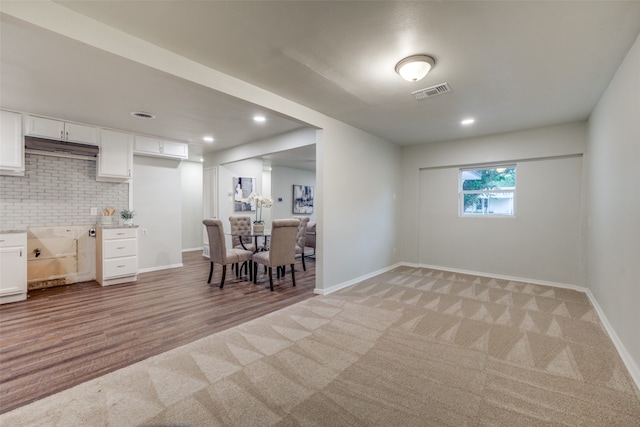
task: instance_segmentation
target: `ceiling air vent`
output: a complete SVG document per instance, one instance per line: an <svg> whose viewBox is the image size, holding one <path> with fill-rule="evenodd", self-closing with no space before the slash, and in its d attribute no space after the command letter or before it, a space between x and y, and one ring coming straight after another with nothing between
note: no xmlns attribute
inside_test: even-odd
<svg viewBox="0 0 640 427"><path fill-rule="evenodd" d="M144 119L154 119L157 117L154 115L146 112L142 112L138 111L136 112L131 112L130 114L135 117L137 118Z"/></svg>
<svg viewBox="0 0 640 427"><path fill-rule="evenodd" d="M419 90L411 93L415 99L420 100L437 95L447 93L451 91L451 89L447 83L442 83L444 84L439 84L431 87Z"/></svg>

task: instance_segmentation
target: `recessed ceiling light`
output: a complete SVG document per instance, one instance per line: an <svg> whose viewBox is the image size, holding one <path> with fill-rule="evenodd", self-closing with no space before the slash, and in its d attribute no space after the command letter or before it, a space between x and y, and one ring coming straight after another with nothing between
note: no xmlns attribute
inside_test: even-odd
<svg viewBox="0 0 640 427"><path fill-rule="evenodd" d="M257 122L265 122L266 120L267 119L263 116L254 116L253 120Z"/></svg>
<svg viewBox="0 0 640 427"><path fill-rule="evenodd" d="M203 139L205 142L213 142L214 140L215 139L211 136L204 136Z"/></svg>
<svg viewBox="0 0 640 427"><path fill-rule="evenodd" d="M139 112L132 112L129 114L137 118L144 119L154 119L157 117L154 115L146 112L142 112L138 111Z"/></svg>
<svg viewBox="0 0 640 427"><path fill-rule="evenodd" d="M205 160L202 158L200 158L200 162L203 162Z"/></svg>
<svg viewBox="0 0 640 427"><path fill-rule="evenodd" d="M476 120L472 118L468 118L461 121L461 124L466 126L474 123L475 121Z"/></svg>

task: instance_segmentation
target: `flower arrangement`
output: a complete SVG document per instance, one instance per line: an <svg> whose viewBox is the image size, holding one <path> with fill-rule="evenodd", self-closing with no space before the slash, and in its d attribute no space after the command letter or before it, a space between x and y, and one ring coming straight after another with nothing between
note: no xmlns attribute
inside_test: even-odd
<svg viewBox="0 0 640 427"><path fill-rule="evenodd" d="M262 208L270 208L273 204L273 200L269 197L264 196L254 192L252 192L247 199L247 202L253 204L255 203L256 209L256 219L253 224L263 224L264 222L262 219Z"/></svg>

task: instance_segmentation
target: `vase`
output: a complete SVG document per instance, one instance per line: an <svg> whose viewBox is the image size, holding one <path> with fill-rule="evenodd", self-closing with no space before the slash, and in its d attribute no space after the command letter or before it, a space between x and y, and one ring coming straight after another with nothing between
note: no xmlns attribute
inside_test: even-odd
<svg viewBox="0 0 640 427"><path fill-rule="evenodd" d="M132 226L133 224L133 219L124 219L123 222L124 225L127 226Z"/></svg>
<svg viewBox="0 0 640 427"><path fill-rule="evenodd" d="M254 222L253 227L253 233L256 234L262 234L264 231L264 224L255 224Z"/></svg>

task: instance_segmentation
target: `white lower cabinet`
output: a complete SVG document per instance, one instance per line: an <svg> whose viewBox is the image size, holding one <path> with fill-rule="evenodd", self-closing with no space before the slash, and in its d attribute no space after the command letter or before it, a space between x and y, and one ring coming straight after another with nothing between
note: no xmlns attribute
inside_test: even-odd
<svg viewBox="0 0 640 427"><path fill-rule="evenodd" d="M27 235L25 231L20 233L4 233L0 234L0 304L25 300L27 297L27 256L26 252L27 242Z"/></svg>
<svg viewBox="0 0 640 427"><path fill-rule="evenodd" d="M98 227L96 231L96 256L97 254L96 265L97 281L103 286L132 282L137 280L138 265L137 258L137 228L128 227L116 228L110 228Z"/></svg>

